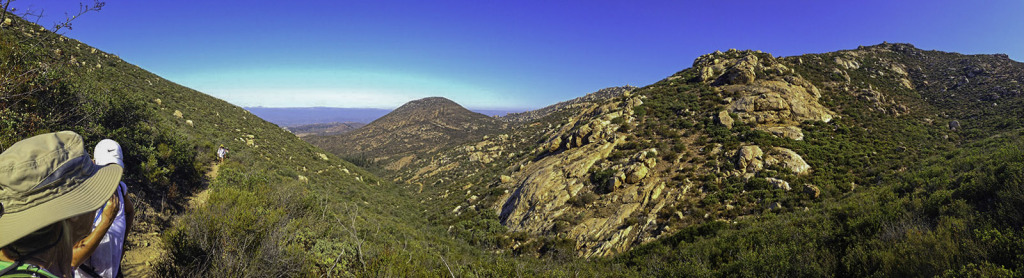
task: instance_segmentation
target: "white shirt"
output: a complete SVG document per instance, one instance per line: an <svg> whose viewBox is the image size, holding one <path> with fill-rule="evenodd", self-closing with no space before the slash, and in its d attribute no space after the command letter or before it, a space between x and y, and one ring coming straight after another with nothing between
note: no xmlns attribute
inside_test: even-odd
<svg viewBox="0 0 1024 278"><path fill-rule="evenodd" d="M119 200L119 209L110 227L98 245L91 257L82 264L90 266L103 277L110 278L115 277L119 270L122 256L124 243L126 236L126 219L124 213L124 201L127 188L123 181L119 185L115 193ZM103 207L96 212L93 226L94 230L99 222ZM75 277L93 277L80 269L75 269Z"/></svg>

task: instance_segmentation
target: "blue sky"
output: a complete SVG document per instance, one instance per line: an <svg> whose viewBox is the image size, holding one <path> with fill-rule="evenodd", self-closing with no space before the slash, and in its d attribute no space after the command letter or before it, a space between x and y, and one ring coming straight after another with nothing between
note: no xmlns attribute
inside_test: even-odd
<svg viewBox="0 0 1024 278"><path fill-rule="evenodd" d="M762 50L779 56L826 52L888 42L909 42L920 48L974 54L1005 53L1018 62L1024 59L1024 19L1024 1L663 1L262 1L140 1L108 0L102 11L82 16L65 35L107 51L170 80L242 106L289 107L357 107L394 108L408 101L429 96L444 96L470 108L505 109L535 109L614 85L647 85L690 66L698 55L729 48ZM78 10L79 1L53 0L35 1L19 0L11 6L44 10L47 16L39 21L46 27L65 12Z"/></svg>

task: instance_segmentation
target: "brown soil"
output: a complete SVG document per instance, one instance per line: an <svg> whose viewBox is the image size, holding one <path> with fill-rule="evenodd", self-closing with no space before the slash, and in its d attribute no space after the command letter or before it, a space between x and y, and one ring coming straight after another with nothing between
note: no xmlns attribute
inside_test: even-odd
<svg viewBox="0 0 1024 278"><path fill-rule="evenodd" d="M122 271L125 277L156 277L155 266L159 261L166 258L166 251L163 246L160 236L167 227L158 223L172 223L183 214L174 214L172 210L165 209L163 204L148 205L136 201L136 223L126 240L124 258L122 262ZM204 184L203 188L194 194L187 197L187 207L185 212L195 210L205 205L209 197L209 191L208 184ZM206 176L208 180L213 180L218 174L219 164L214 163ZM138 199L134 194L129 193L129 198Z"/></svg>

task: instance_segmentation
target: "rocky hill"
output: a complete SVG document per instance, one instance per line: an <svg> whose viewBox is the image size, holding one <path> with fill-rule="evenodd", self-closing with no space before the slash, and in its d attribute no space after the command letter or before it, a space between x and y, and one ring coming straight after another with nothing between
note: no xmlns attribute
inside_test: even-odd
<svg viewBox="0 0 1024 278"><path fill-rule="evenodd" d="M459 232L474 223L497 221L510 231L489 244L524 254L573 254L590 258L618 254L696 226L719 221L735 223L769 214L784 214L810 210L887 188L886 178L912 169L923 159L956 149L961 145L1021 127L1019 122L998 116L1021 113L1024 65L1001 55L969 55L921 50L907 44L883 44L829 53L781 57L757 51L716 52L697 58L692 67L646 87L616 92L612 97L582 99L517 120L521 122L477 140L442 149L384 173L422 195L425 203L437 208L437 220Z"/></svg>
<svg viewBox="0 0 1024 278"><path fill-rule="evenodd" d="M500 124L493 118L470 111L450 100L439 97L431 97L409 102L380 118L354 131L334 136L311 136L304 139L313 144L344 157L357 158L369 158L374 162L405 163L414 158L416 153L435 152L446 147L472 140L478 140L486 134L492 133L500 128Z"/></svg>
<svg viewBox="0 0 1024 278"><path fill-rule="evenodd" d="M637 87L627 85L625 86L605 88L581 97L551 105L540 109L517 113L511 113L498 118L503 121L523 123L536 120L557 111L566 109L571 106L582 103L598 101L618 97L629 91L637 89Z"/></svg>

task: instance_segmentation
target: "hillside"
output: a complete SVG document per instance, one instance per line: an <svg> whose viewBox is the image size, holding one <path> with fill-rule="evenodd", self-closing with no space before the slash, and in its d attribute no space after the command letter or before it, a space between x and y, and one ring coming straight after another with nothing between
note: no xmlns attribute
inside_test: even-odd
<svg viewBox="0 0 1024 278"><path fill-rule="evenodd" d="M17 18L0 28L0 150L25 137L57 130L76 130L89 143L112 137L125 147L126 180L140 215L128 239L129 254L148 248L160 249L148 259L127 266L128 276L212 277L353 276L466 277L668 277L713 276L856 277L875 276L1014 277L1024 271L1024 131L1021 121L1024 65L1001 55L967 55L918 49L908 44L883 44L827 53L780 57L758 51L721 51L698 57L690 67L643 88L615 88L505 122L468 111L447 99L433 98L414 101L354 132L315 139L338 156L301 141L298 137L229 103L170 82L110 54ZM221 143L233 150L225 164L214 164L213 150ZM354 157L383 179L339 157ZM186 202L191 196L209 196L191 206Z"/></svg>
<svg viewBox="0 0 1024 278"><path fill-rule="evenodd" d="M490 276L506 276L514 272L561 276L565 268L540 261L528 264L551 266L517 271L513 262L474 249L426 222L423 206L398 187L305 142L294 135L231 104L164 79L108 53L15 17L0 30L0 152L18 140L50 131L71 130L82 134L88 145L106 137L117 140L124 147L126 170L124 178L139 213L126 245L129 258L140 257L140 261L125 261L125 276L206 277L379 276L436 276L471 273ZM221 143L232 150L224 164L214 164L214 152ZM188 204L193 195L203 196Z"/></svg>
<svg viewBox="0 0 1024 278"><path fill-rule="evenodd" d="M883 276L996 273L1022 268L994 249L994 242L1020 242L1021 226L1013 204L1021 199L1020 184L983 168L1016 167L1021 125L1016 116L1023 113L1024 65L1001 55L972 55L920 50L908 44L884 44L849 50L782 58L758 51L715 52L696 59L693 66L647 87L624 91L616 97L585 100L537 114L479 139L439 150L381 172L415 192L432 209L430 218L484 248L556 258L572 255L596 259L604 256L646 275L694 273L752 276L775 274L787 276ZM987 187L963 187L971 172L985 177ZM481 233L476 227L500 223L508 232ZM973 198L988 194L1008 205L990 205ZM964 161L984 161L982 168L963 169ZM937 243L947 249L922 250ZM985 154L1011 153L987 158ZM797 263L786 258L802 257Z"/></svg>
<svg viewBox="0 0 1024 278"><path fill-rule="evenodd" d="M368 159L374 162L392 158L396 159L413 156L418 153L436 151L442 148L471 140L478 140L484 136L500 128L497 121L490 117L470 111L450 100L439 97L432 97L409 102L363 127L344 134L332 136L311 136L304 139L311 143L340 156L357 159Z"/></svg>

